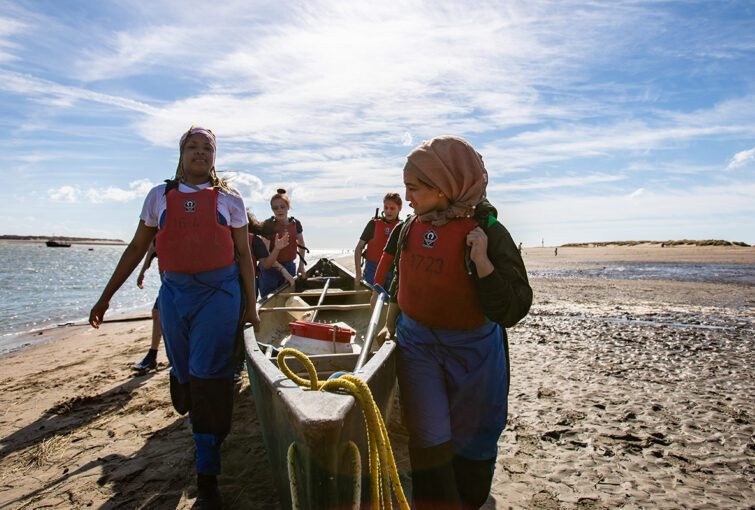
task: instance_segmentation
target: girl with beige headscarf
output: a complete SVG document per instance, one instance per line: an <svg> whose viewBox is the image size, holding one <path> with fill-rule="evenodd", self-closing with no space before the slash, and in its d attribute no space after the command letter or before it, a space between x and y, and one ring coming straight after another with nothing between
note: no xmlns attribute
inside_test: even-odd
<svg viewBox="0 0 755 510"><path fill-rule="evenodd" d="M417 216L407 219L404 228L395 228L386 246L376 277L377 282L392 263L399 282L393 285L395 301L390 304L385 329L378 335L381 342L395 336L398 345L397 368L403 408L410 437L413 496L416 508L479 508L488 497L497 453L497 443L506 423L508 384L508 357L505 330L525 316L533 299L523 262L507 230L496 219L497 212L485 199L488 175L480 155L464 138L443 135L421 144L408 155L404 170L405 197Z"/></svg>

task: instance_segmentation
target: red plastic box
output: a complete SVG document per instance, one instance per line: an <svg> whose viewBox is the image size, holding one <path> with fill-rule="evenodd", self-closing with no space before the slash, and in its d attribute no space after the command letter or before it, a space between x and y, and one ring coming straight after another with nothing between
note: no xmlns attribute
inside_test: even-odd
<svg viewBox="0 0 755 510"><path fill-rule="evenodd" d="M291 334L301 337L319 340L329 341L333 341L333 335L334 325L300 321L289 323ZM355 335L356 331L347 327L340 326L336 334L336 342L349 343L353 335Z"/></svg>

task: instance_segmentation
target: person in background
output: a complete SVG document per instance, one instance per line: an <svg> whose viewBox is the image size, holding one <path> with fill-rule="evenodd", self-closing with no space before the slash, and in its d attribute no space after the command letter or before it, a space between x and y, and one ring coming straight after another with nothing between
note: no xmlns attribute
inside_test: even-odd
<svg viewBox="0 0 755 510"><path fill-rule="evenodd" d="M95 329L101 325L110 300L145 255L154 238L162 279L158 300L160 320L168 358L171 363L170 390L173 406L179 414L189 413L195 447L198 492L195 508L222 508L222 500L218 487L217 477L221 469L220 455L222 442L230 430L233 400L233 374L234 346L239 328L248 321L259 331L259 320L256 308L254 274L249 249L246 212L242 197L215 172L216 138L210 130L192 126L179 140L180 153L175 179L154 187L146 197L135 235L125 250L101 296L90 312L89 322Z"/></svg>
<svg viewBox="0 0 755 510"><path fill-rule="evenodd" d="M291 241L288 231L276 235L273 249L269 252L266 243L266 239L262 236L264 228L263 223L259 222L251 212L247 211L249 234L249 241L253 265L257 279L257 297L259 297L259 279L260 272L264 269L274 269L280 272L284 280L288 282L292 287L295 284L294 277L277 259L281 251L288 246Z"/></svg>
<svg viewBox="0 0 755 510"><path fill-rule="evenodd" d="M152 332L150 349L143 359L132 367L136 371L144 373L157 368L157 356L162 336L159 320L158 300L156 299L151 313L152 317ZM137 278L137 286L143 290L143 282L146 270L150 267L152 262L157 256L154 240L150 245L147 253L145 257L143 265Z"/></svg>
<svg viewBox="0 0 755 510"><path fill-rule="evenodd" d="M354 252L355 272L356 276L355 284L358 288L360 283L363 278L366 283L373 285L375 281L375 272L385 245L393 229L400 224L399 216L402 206L402 200L398 193L393 192L385 195L383 202L383 214L372 219L364 228ZM389 272L384 281L377 282L387 289L393 276ZM362 253L366 244L367 248L364 255L364 271L362 274Z"/></svg>
<svg viewBox="0 0 755 510"><path fill-rule="evenodd" d="M249 244L253 267L255 271L256 278L255 285L257 292L255 299L259 296L259 274L262 268L267 269L274 268L279 271L285 280L293 287L295 283L294 278L277 260L278 253L289 244L289 237L288 232L276 235L276 240L275 247L272 252L269 252L261 236L262 230L262 223L258 221L252 213L247 209L247 213L249 234ZM233 379L237 382L241 380L243 372L245 368L245 354L243 349L239 349L237 362L235 366Z"/></svg>
<svg viewBox="0 0 755 510"><path fill-rule="evenodd" d="M270 202L273 216L265 220L262 228L263 236L267 242L269 251L274 252L278 237L288 233L289 243L278 252L277 261L291 274L297 273L301 278L306 278L305 259L305 253L307 249L304 241L302 224L295 218L287 216L290 209L290 201L285 189L281 188L272 197ZM275 268L266 269L262 267L259 277L260 295L264 297L282 285L286 280L280 271ZM297 268L295 262L298 253L299 263Z"/></svg>
<svg viewBox="0 0 755 510"><path fill-rule="evenodd" d="M509 369L505 328L513 326L526 315L533 299L524 264L506 228L496 220L497 212L485 198L487 174L481 157L464 138L441 136L421 144L409 154L403 171L407 202L416 214L392 232L379 265L392 264L395 272L385 326L378 335L379 343L395 336L397 344L397 371L403 412L408 428L413 497L416 509L476 509L483 505L489 495L497 453L497 442L506 424Z"/></svg>

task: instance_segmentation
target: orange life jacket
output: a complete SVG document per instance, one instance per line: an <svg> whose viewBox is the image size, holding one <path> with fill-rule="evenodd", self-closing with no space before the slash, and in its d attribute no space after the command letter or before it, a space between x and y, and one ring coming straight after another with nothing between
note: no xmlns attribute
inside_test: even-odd
<svg viewBox="0 0 755 510"><path fill-rule="evenodd" d="M181 192L177 189L170 189L166 194L166 210L165 223L156 235L156 249L159 254L158 261L160 270L191 274L222 268L234 263L234 246L230 226L220 225L217 216L218 188L210 187L191 193Z"/></svg>
<svg viewBox="0 0 755 510"><path fill-rule="evenodd" d="M400 254L398 303L402 313L430 328L455 329L469 329L483 325L487 320L482 312L474 276L468 273L465 267L466 235L479 224L471 218L454 219L442 226L414 221L407 236L405 245Z"/></svg>
<svg viewBox="0 0 755 510"><path fill-rule="evenodd" d="M374 226L374 234L372 239L368 241L367 248L365 254L365 259L375 263L378 263L382 254L383 250L392 231L400 222L398 219L391 223L389 223L382 218L373 218Z"/></svg>
<svg viewBox="0 0 755 510"><path fill-rule="evenodd" d="M297 238L296 223L294 219L291 217L289 223L285 225L283 223L273 220L274 232L273 236L270 242L270 251L274 250L277 235L282 234L287 230L289 233L289 244L278 253L277 262L284 263L295 261L297 254Z"/></svg>

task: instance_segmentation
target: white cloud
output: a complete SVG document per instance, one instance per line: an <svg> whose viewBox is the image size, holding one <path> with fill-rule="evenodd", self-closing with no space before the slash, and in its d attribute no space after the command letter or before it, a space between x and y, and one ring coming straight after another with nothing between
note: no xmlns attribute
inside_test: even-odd
<svg viewBox="0 0 755 510"><path fill-rule="evenodd" d="M77 202L80 191L72 186L67 185L56 189L48 189L48 196L51 201L56 202L62 202L73 203Z"/></svg>
<svg viewBox="0 0 755 510"><path fill-rule="evenodd" d="M153 113L155 109L144 103L127 98L95 92L82 88L61 85L48 80L40 79L32 76L5 70L0 70L0 90L24 95L34 99L41 103L61 107L70 107L78 101L89 101L112 106L122 109L147 114Z"/></svg>
<svg viewBox="0 0 755 510"><path fill-rule="evenodd" d="M743 166L748 164L755 159L755 148L743 151L742 151L734 155L731 160L726 169L731 169Z"/></svg>
<svg viewBox="0 0 755 510"><path fill-rule="evenodd" d="M270 192L264 188L262 180L256 176L245 172L228 172L220 175L229 179L230 185L239 191L241 195L245 200L262 201L272 196L273 192Z"/></svg>
<svg viewBox="0 0 755 510"><path fill-rule="evenodd" d="M645 192L645 189L643 188L639 188L627 196L631 199L639 197L641 195Z"/></svg>
<svg viewBox="0 0 755 510"><path fill-rule="evenodd" d="M103 189L89 188L86 192L87 199L92 203L123 202L128 202L139 198L143 198L154 185L154 184L147 179L140 179L129 183L129 189L123 189L113 186L109 186Z"/></svg>
<svg viewBox="0 0 755 510"><path fill-rule="evenodd" d="M26 24L10 17L0 15L0 62L11 62L19 59L13 52L19 48L19 44L13 40L19 33L23 32L28 28Z"/></svg>

